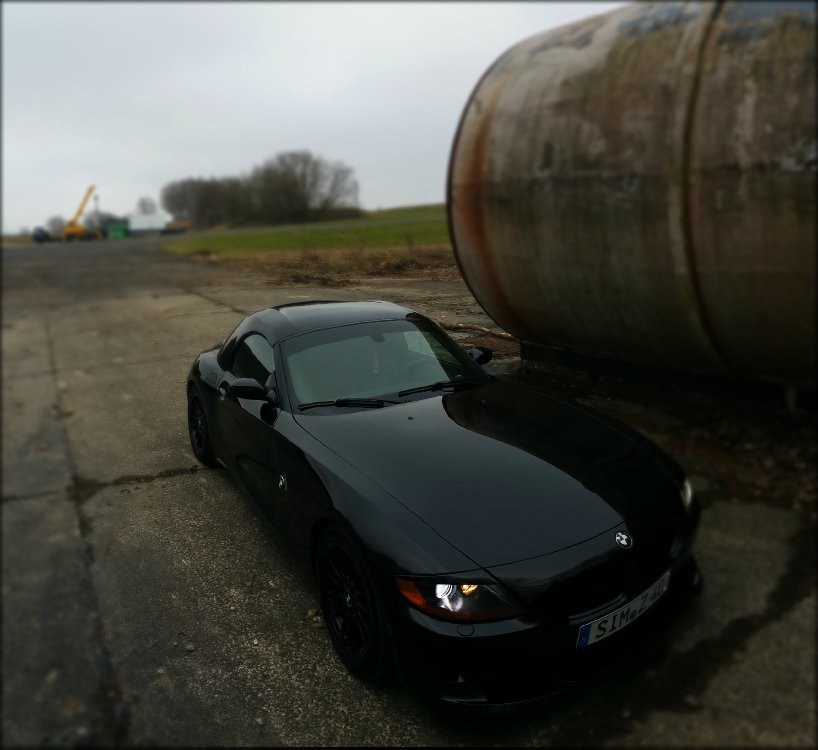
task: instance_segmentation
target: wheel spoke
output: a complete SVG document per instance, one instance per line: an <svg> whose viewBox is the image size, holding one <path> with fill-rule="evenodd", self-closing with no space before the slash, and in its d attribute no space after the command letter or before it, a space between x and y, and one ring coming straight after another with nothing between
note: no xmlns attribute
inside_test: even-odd
<svg viewBox="0 0 818 750"><path fill-rule="evenodd" d="M359 568L351 557L340 546L333 546L324 557L320 577L323 592L326 620L336 647L345 659L354 663L371 658L368 656L373 636L377 631L372 617L373 605L368 587Z"/></svg>
<svg viewBox="0 0 818 750"><path fill-rule="evenodd" d="M194 397L190 402L189 406L188 419L190 438L195 451L199 452L203 452L206 446L207 432L206 420L203 408L198 399Z"/></svg>
<svg viewBox="0 0 818 750"><path fill-rule="evenodd" d="M369 632L369 620L360 610L355 613L355 619L364 642L368 642Z"/></svg>
<svg viewBox="0 0 818 750"><path fill-rule="evenodd" d="M337 592L339 596L340 596L344 589L344 579L338 571L336 567L330 561L330 570L327 571L327 577L328 591Z"/></svg>

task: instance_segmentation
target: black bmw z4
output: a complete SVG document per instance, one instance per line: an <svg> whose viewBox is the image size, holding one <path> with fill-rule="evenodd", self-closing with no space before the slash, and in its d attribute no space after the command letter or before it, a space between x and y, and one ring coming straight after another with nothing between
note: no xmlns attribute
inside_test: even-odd
<svg viewBox="0 0 818 750"><path fill-rule="evenodd" d="M337 656L355 676L377 682L400 676L404 683L449 704L507 705L527 702L581 682L612 663L667 621L659 612L701 588L702 578L691 551L701 509L681 468L663 451L633 429L593 411L487 374L481 366L492 357L488 348L463 349L426 316L389 302L311 302L267 308L244 318L223 342L197 356L187 379L188 426L193 453L200 462L224 465L243 493L258 504L280 535L304 552L314 572L324 620Z"/></svg>

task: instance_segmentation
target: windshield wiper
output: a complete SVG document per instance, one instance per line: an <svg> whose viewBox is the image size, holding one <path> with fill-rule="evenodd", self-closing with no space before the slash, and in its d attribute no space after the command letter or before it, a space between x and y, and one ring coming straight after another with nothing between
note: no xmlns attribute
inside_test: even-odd
<svg viewBox="0 0 818 750"><path fill-rule="evenodd" d="M298 405L298 410L304 410L316 407L364 407L381 408L387 404L396 404L401 402L384 399L366 398L341 398L334 400L318 401Z"/></svg>
<svg viewBox="0 0 818 750"><path fill-rule="evenodd" d="M475 386L483 384L475 380L448 380L446 381L439 381L432 384L421 386L400 391L397 396L403 396L411 394L429 391L441 390L448 387L469 386Z"/></svg>

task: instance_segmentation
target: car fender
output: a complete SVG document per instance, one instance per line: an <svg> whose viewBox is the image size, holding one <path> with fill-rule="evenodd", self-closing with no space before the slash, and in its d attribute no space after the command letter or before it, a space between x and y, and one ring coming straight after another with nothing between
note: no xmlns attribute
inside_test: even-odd
<svg viewBox="0 0 818 750"><path fill-rule="evenodd" d="M298 432L292 435L311 472L322 487L326 500L317 502L309 525L310 531L327 522L337 523L358 540L377 569L387 575L407 574L426 575L453 573L475 569L480 566L434 531L431 527L358 469L343 459L292 421Z"/></svg>

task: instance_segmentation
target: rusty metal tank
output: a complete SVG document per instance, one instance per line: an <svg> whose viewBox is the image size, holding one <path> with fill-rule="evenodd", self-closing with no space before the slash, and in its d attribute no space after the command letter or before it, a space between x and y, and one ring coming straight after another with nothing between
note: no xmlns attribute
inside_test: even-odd
<svg viewBox="0 0 818 750"><path fill-rule="evenodd" d="M816 7L812 2L660 3L638 3L525 39L504 53L486 72L468 99L452 146L447 187L448 224L458 265L476 299L497 323L523 341L677 369L798 385L813 385L815 368L816 81L815 77Z"/></svg>

